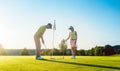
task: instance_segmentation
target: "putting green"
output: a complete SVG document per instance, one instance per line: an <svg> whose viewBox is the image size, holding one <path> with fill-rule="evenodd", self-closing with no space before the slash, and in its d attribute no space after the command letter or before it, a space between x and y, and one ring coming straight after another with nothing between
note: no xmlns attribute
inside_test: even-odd
<svg viewBox="0 0 120 71"><path fill-rule="evenodd" d="M0 71L81 71L79 70L84 71L120 71L120 57L118 56L77 56L77 58L72 60L70 56L65 56L63 60L62 56L54 56L54 59L49 59L52 57L48 56L42 56L46 59L42 60L35 60L35 56L0 56Z"/></svg>

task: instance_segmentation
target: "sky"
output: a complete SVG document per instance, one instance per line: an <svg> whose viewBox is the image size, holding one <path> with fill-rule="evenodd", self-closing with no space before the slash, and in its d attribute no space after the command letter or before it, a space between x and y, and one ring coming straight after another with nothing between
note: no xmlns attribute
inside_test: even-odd
<svg viewBox="0 0 120 71"><path fill-rule="evenodd" d="M68 30L69 26L73 26L78 35L78 39L77 43L78 49L92 49L90 48L97 46L95 45L102 46L109 44L113 46L116 45L120 45L120 1L118 0L0 0L0 43L4 48L9 49L20 49L25 47L29 49L35 49L35 46L33 37L38 28L42 25L46 25L48 23L54 23L54 20L56 20L56 28L54 36L54 46L55 48L59 48L58 46L62 39L66 39L67 38L70 31ZM45 34L43 35L44 37L45 42L47 46L47 48L53 48L52 42L53 40L53 30L46 30ZM69 41L66 43L68 44L68 48L70 48ZM46 48L43 46L42 44L42 48Z"/></svg>

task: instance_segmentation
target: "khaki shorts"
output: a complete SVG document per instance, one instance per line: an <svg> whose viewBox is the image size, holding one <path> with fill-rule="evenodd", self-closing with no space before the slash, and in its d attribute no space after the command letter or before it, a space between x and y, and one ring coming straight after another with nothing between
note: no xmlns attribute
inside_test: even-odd
<svg viewBox="0 0 120 71"><path fill-rule="evenodd" d="M76 40L72 39L71 38L70 43L71 47L76 47Z"/></svg>

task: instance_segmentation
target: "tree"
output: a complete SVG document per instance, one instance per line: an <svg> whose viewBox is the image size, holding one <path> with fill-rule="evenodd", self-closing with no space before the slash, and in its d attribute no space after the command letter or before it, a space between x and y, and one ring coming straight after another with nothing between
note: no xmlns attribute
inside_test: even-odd
<svg viewBox="0 0 120 71"><path fill-rule="evenodd" d="M89 49L90 50L86 50L85 54L88 56L92 55L91 54L91 50Z"/></svg>
<svg viewBox="0 0 120 71"><path fill-rule="evenodd" d="M114 46L113 47L113 48L117 54L120 54L120 53L118 53L120 49L120 45L116 45Z"/></svg>
<svg viewBox="0 0 120 71"><path fill-rule="evenodd" d="M0 55L7 55L6 51L5 50L1 44L0 45Z"/></svg>
<svg viewBox="0 0 120 71"><path fill-rule="evenodd" d="M94 52L95 56L98 56L99 54L99 48L97 46L94 48Z"/></svg>
<svg viewBox="0 0 120 71"><path fill-rule="evenodd" d="M77 55L80 55L85 56L86 54L85 55L85 50L82 49L77 51Z"/></svg>
<svg viewBox="0 0 120 71"><path fill-rule="evenodd" d="M41 49L40 52L41 55L51 55L52 51L52 49Z"/></svg>
<svg viewBox="0 0 120 71"><path fill-rule="evenodd" d="M25 48L21 50L20 55L29 55L29 50L28 52L27 48Z"/></svg>
<svg viewBox="0 0 120 71"><path fill-rule="evenodd" d="M104 48L100 46L97 46L94 48L94 52L95 56L102 56L103 54L103 50Z"/></svg>
<svg viewBox="0 0 120 71"><path fill-rule="evenodd" d="M60 52L60 54L62 54L66 55L67 49L67 44L66 44L64 39L60 41L62 42L59 44Z"/></svg>
<svg viewBox="0 0 120 71"><path fill-rule="evenodd" d="M66 54L69 55L71 55L71 49L67 49L67 50Z"/></svg>
<svg viewBox="0 0 120 71"><path fill-rule="evenodd" d="M94 53L94 49L93 47L90 51L90 54L88 55L93 56L96 55Z"/></svg>
<svg viewBox="0 0 120 71"><path fill-rule="evenodd" d="M105 45L104 50L105 55L107 56L115 54L115 50L113 49L111 45Z"/></svg>
<svg viewBox="0 0 120 71"><path fill-rule="evenodd" d="M118 49L117 52L117 54L120 54L120 49Z"/></svg>
<svg viewBox="0 0 120 71"><path fill-rule="evenodd" d="M55 55L59 55L59 50L55 48L53 50L53 54Z"/></svg>
<svg viewBox="0 0 120 71"><path fill-rule="evenodd" d="M104 47L100 46L99 45L99 49L100 51L99 56L103 56L104 54L103 50L104 52Z"/></svg>

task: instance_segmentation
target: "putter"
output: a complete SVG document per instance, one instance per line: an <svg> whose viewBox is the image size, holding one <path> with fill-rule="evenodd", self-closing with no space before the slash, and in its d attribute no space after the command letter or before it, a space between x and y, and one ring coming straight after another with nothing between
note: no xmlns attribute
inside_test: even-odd
<svg viewBox="0 0 120 71"><path fill-rule="evenodd" d="M45 43L42 45L44 45L46 52L45 50L45 54L47 52L47 48Z"/></svg>
<svg viewBox="0 0 120 71"><path fill-rule="evenodd" d="M45 49L47 49L45 42L44 45Z"/></svg>
<svg viewBox="0 0 120 71"><path fill-rule="evenodd" d="M47 53L47 47L45 43L44 42L44 46L46 50ZM54 58L50 57L52 58L49 59L56 59Z"/></svg>

